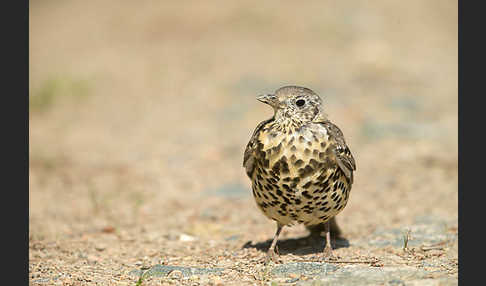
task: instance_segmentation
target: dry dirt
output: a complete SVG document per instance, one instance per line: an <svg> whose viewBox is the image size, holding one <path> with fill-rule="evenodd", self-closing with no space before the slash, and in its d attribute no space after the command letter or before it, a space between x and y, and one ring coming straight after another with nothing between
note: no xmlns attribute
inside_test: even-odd
<svg viewBox="0 0 486 286"><path fill-rule="evenodd" d="M428 285L457 284L458 151L457 1L218 1L86 1L30 0L30 12L29 280L31 285L274 285L313 284ZM250 194L250 184L242 166L244 148L257 123L271 116L272 110L254 98L288 84L307 86L323 96L330 119L341 128L358 163L349 203L337 219L345 237L336 242L340 263L306 264L323 245L314 246L306 240L307 231L301 226L284 229L279 247L283 264L263 266L265 251L276 227L258 211ZM201 268L192 273L172 266Z"/></svg>

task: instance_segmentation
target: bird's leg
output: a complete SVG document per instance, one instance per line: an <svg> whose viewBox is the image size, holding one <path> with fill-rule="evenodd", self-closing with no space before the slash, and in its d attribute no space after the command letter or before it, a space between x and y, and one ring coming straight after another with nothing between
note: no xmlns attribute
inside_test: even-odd
<svg viewBox="0 0 486 286"><path fill-rule="evenodd" d="M342 232L340 228L337 223L336 218L335 216L329 220L330 230L332 237L336 238L341 237Z"/></svg>
<svg viewBox="0 0 486 286"><path fill-rule="evenodd" d="M323 253L325 259L331 259L335 258L333 254L331 242L330 223L330 221L327 221L324 225L324 229L326 236L326 244L324 248Z"/></svg>
<svg viewBox="0 0 486 286"><path fill-rule="evenodd" d="M278 238L283 227L284 226L278 223L277 224L277 230L273 240L269 249L268 249L266 258L265 262L268 263L270 260L276 263L278 263L278 256L275 250L278 239Z"/></svg>

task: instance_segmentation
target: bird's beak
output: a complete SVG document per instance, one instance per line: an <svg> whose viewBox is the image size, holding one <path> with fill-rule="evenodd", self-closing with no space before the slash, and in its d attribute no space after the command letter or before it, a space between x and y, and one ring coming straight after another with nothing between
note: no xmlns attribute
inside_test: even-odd
<svg viewBox="0 0 486 286"><path fill-rule="evenodd" d="M257 100L258 100L271 106L275 106L276 102L277 104L277 99L275 95L271 94L262 94L264 95L257 96Z"/></svg>

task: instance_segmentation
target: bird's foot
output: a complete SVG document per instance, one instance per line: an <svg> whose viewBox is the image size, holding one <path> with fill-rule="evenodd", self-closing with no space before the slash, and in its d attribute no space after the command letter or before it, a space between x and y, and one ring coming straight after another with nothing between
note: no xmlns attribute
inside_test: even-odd
<svg viewBox="0 0 486 286"><path fill-rule="evenodd" d="M327 261L337 260L337 256L334 255L334 252L330 246L331 245L326 245L322 253L322 257Z"/></svg>
<svg viewBox="0 0 486 286"><path fill-rule="evenodd" d="M276 264L279 263L283 262L279 259L279 254L275 251L271 249L271 250L268 251L265 260L265 265L266 265L271 262L276 263Z"/></svg>
<svg viewBox="0 0 486 286"><path fill-rule="evenodd" d="M323 251L317 254L314 258L316 262L334 262L338 260L338 258L334 253L334 252L330 246L326 245L326 246Z"/></svg>

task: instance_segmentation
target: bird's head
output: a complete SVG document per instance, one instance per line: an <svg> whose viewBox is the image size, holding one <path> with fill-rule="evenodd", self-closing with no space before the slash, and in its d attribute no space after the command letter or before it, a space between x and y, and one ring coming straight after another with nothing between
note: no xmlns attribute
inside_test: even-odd
<svg viewBox="0 0 486 286"><path fill-rule="evenodd" d="M275 119L278 121L292 121L294 124L301 125L311 121L318 121L327 117L323 111L322 100L313 90L304 87L294 86L285 86L276 90L274 94L265 94L257 97L258 100L273 107L275 114Z"/></svg>

